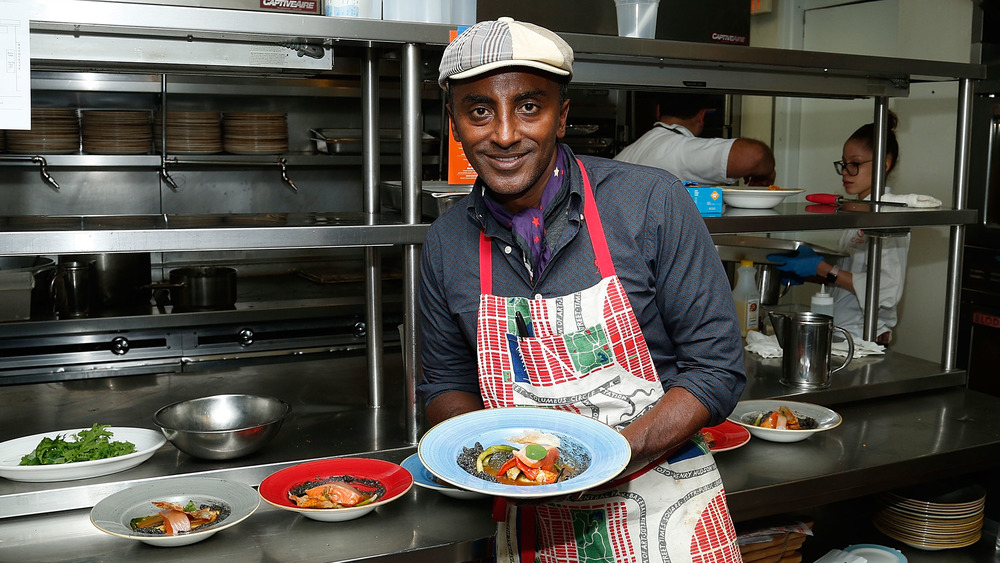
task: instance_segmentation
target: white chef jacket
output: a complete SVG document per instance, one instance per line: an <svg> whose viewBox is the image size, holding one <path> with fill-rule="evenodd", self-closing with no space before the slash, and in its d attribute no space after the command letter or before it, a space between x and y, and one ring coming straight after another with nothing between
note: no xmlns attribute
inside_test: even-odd
<svg viewBox="0 0 1000 563"><path fill-rule="evenodd" d="M847 330L856 339L863 338L864 328L864 308L868 270L867 260L868 238L863 229L848 229L843 232L837 248L849 255L837 261L841 268L853 274L854 293L836 286L833 291L835 324ZM897 306L902 297L910 238L908 232L905 236L883 237L881 259L876 336L891 330L897 323ZM887 186L885 193L890 193Z"/></svg>
<svg viewBox="0 0 1000 563"><path fill-rule="evenodd" d="M694 181L704 185L735 184L739 179L726 177L729 154L735 139L710 138L696 137L691 131L680 125L670 125L657 121L652 129L615 156L616 160L660 168L669 171L683 181Z"/></svg>

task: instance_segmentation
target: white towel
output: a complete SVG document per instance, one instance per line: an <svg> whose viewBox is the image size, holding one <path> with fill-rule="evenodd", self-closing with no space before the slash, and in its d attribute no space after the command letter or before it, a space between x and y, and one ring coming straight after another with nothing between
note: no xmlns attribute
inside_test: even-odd
<svg viewBox="0 0 1000 563"><path fill-rule="evenodd" d="M854 358L859 358L870 355L880 354L884 354L885 347L876 343L864 340L854 339ZM836 356L847 357L848 347L846 340L843 341L837 341L832 344L831 354Z"/></svg>
<svg viewBox="0 0 1000 563"><path fill-rule="evenodd" d="M904 203L909 207L922 208L928 208L939 207L942 205L942 201L932 196L919 194L884 194L881 198L882 201Z"/></svg>
<svg viewBox="0 0 1000 563"><path fill-rule="evenodd" d="M775 358L782 357L782 349L778 343L775 335L768 336L756 331L748 331L746 338L747 343L745 350L759 355L765 358Z"/></svg>

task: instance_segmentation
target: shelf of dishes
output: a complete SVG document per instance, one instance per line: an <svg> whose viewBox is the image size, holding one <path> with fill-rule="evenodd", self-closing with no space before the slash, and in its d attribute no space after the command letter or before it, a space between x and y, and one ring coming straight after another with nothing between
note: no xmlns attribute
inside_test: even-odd
<svg viewBox="0 0 1000 563"><path fill-rule="evenodd" d="M17 155L147 155L153 152L162 152L165 138L169 162L230 161L230 155L260 157L268 155L283 155L290 151L288 113L270 112L169 111L165 128L161 111L105 109L78 109L74 107L33 107L31 111L31 129L0 131L0 153L8 152ZM362 155L364 136L361 128L315 128L308 131L314 153L328 155ZM402 153L402 134L400 129L381 129L378 143L379 153L398 155ZM424 132L421 138L421 153L434 154L438 138ZM213 160L205 157L221 154L226 155Z"/></svg>

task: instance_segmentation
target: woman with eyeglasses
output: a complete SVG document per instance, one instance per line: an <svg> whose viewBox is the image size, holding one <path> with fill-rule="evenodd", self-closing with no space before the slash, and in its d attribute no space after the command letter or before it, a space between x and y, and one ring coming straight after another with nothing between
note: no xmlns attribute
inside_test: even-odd
<svg viewBox="0 0 1000 563"><path fill-rule="evenodd" d="M862 229L847 229L841 237L837 248L848 255L832 264L825 261L806 245L800 245L796 256L772 255L768 258L779 264L778 269L786 272L793 283L800 283L808 278L833 286L834 310L835 323L849 331L855 338L862 338L864 330L864 309L868 265L867 254L869 235ZM879 296L876 335L876 343L887 345L891 338L891 331L897 322L897 306L902 296L910 234L883 237L879 283ZM870 199L873 187L875 134L873 122L857 129L844 143L842 160L833 163L835 170L841 177L845 192L861 201ZM891 110L888 117L888 130L884 166L887 179L898 162L899 149L895 131L899 119ZM891 192L886 185L885 193Z"/></svg>

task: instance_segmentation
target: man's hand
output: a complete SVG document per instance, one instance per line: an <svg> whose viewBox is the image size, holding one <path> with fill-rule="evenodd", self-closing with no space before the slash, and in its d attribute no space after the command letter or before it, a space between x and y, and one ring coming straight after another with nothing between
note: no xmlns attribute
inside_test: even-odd
<svg viewBox="0 0 1000 563"><path fill-rule="evenodd" d="M480 395L459 391L449 391L435 397L426 405L425 414L428 422L433 426L449 418L484 408Z"/></svg>

